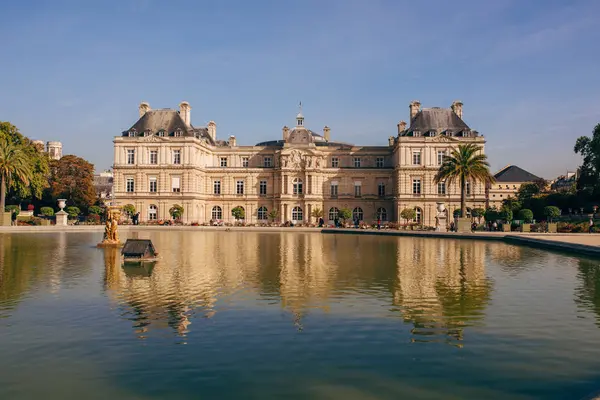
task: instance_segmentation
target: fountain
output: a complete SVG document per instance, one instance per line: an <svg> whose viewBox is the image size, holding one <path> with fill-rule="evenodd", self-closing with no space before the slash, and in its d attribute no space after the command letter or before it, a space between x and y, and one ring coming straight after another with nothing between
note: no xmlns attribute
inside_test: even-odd
<svg viewBox="0 0 600 400"><path fill-rule="evenodd" d="M121 247L122 243L119 241L118 234L118 221L120 217L121 213L121 208L116 206L108 206L106 212L106 221L104 235L102 242L98 243L97 247Z"/></svg>

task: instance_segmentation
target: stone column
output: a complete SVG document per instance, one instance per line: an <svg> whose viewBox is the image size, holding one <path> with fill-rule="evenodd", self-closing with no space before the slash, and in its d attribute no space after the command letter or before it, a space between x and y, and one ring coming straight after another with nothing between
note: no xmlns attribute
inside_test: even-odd
<svg viewBox="0 0 600 400"><path fill-rule="evenodd" d="M285 204L283 206L283 211L281 221L282 223L287 221L288 219L288 206L289 205Z"/></svg>

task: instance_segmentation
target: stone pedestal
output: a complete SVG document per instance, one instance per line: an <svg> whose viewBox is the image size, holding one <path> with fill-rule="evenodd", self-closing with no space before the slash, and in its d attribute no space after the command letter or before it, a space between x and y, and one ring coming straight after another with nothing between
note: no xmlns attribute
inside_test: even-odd
<svg viewBox="0 0 600 400"><path fill-rule="evenodd" d="M471 231L471 219L467 217L468 218L457 218L456 221L456 231L460 233L472 232Z"/></svg>
<svg viewBox="0 0 600 400"><path fill-rule="evenodd" d="M445 214L441 214L436 217L436 231L439 232L447 232L447 218Z"/></svg>
<svg viewBox="0 0 600 400"><path fill-rule="evenodd" d="M12 222L12 216L11 212L4 212L0 213L0 225L3 226L11 226Z"/></svg>
<svg viewBox="0 0 600 400"><path fill-rule="evenodd" d="M56 218L56 225L59 226L67 226L68 224L68 213L64 211L61 210L55 214Z"/></svg>

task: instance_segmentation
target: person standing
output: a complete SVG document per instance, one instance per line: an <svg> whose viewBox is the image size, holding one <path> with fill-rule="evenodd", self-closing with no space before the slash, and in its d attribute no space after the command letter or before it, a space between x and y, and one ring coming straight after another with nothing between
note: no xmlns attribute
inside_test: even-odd
<svg viewBox="0 0 600 400"><path fill-rule="evenodd" d="M593 218L590 218L589 223L589 233L593 233L594 223Z"/></svg>
<svg viewBox="0 0 600 400"><path fill-rule="evenodd" d="M17 212L14 210L12 210L11 217L11 224L12 226L16 226L17 224Z"/></svg>
<svg viewBox="0 0 600 400"><path fill-rule="evenodd" d="M381 220L379 217L377 220L377 229L380 230L381 228Z"/></svg>

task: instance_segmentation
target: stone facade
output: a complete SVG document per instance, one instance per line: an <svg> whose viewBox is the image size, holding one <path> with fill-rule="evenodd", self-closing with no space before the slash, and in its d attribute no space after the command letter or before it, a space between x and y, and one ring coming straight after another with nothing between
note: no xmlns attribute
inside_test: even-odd
<svg viewBox="0 0 600 400"><path fill-rule="evenodd" d="M317 208L323 210L324 221L331 221L336 209L350 208L360 220L371 223L380 218L384 221L398 221L401 210L409 207L418 209L417 218L424 225L435 226L436 202L444 202L449 211L459 207L460 197L458 184L442 188L432 182L444 154L461 143L474 142L484 148L485 139L465 124L455 111L462 113L462 103L456 101L451 108L420 108L420 103L415 101L410 104L411 123L407 129L405 122L399 123L397 133L389 138L387 146L361 146L332 141L330 127L324 127L322 136L305 127L302 113L297 114L295 128L283 127L281 139L259 143L253 146L239 146L233 135L225 141L217 139L216 124L211 120L205 128L191 126L191 106L186 102L180 103L180 110L164 109L152 110L146 102L139 106L140 119L129 129L114 139L114 203L118 205L133 204L140 213L140 220L170 219L169 210L175 203L184 207L183 221L203 223L215 220L234 222L231 211L234 207L244 207L247 223L267 222L268 214L274 209L279 212L276 221L315 222L312 212ZM482 183L469 187L468 207L485 207L485 191Z"/></svg>

